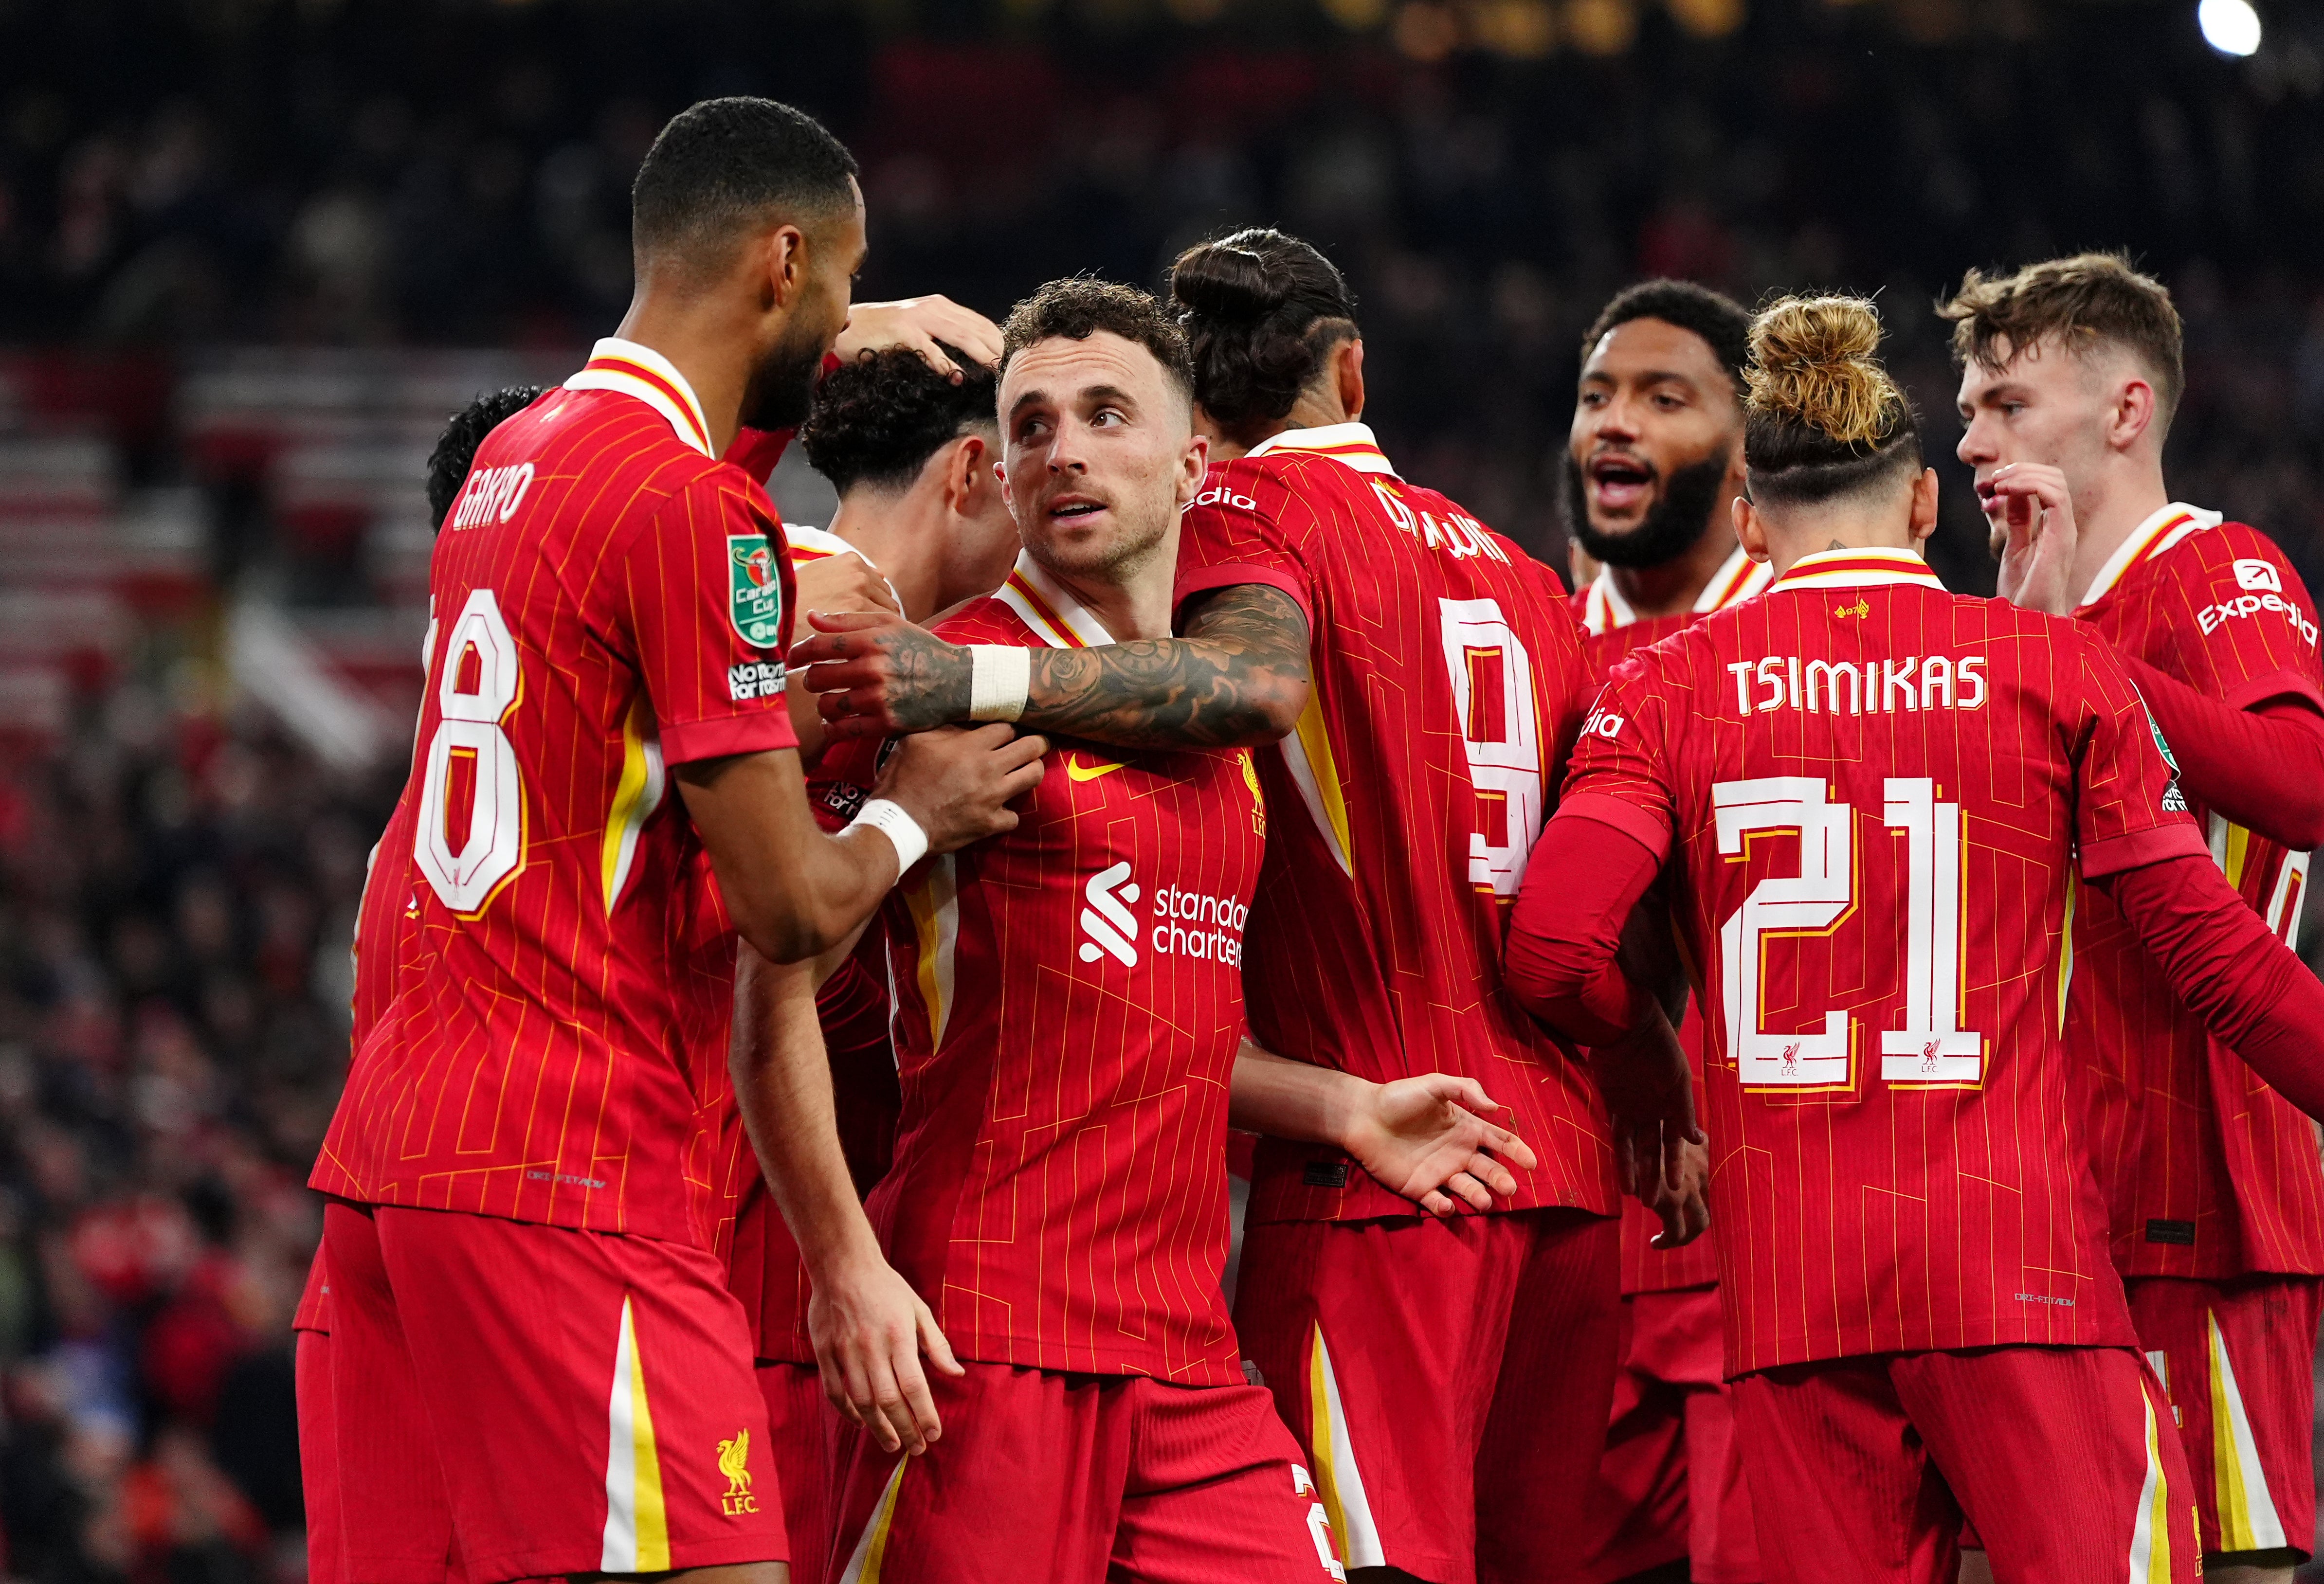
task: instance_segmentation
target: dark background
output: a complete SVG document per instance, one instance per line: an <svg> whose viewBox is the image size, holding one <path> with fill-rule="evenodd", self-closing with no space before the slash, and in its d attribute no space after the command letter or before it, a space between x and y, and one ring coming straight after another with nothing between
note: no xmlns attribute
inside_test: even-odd
<svg viewBox="0 0 2324 1584"><path fill-rule="evenodd" d="M1952 374L1930 304L1966 268L2117 246L2172 284L2187 321L2190 390L2169 449L2175 493L2261 525L2315 581L2324 557L2324 16L2271 0L2260 54L2230 61L2201 43L2190 0L839 0L788 5L472 0L0 0L0 1579L236 1584L303 1574L285 1329L318 1222L301 1182L345 1069L349 928L365 855L400 780L426 585L419 466L443 417L480 388L567 373L627 301L626 182L659 122L697 97L765 92L817 112L863 161L873 249L862 297L943 291L995 316L1043 278L1083 271L1150 284L1179 246L1236 224L1277 223L1324 244L1360 293L1378 430L1398 465L1563 566L1558 474L1582 329L1612 290L1645 272L1692 275L1744 298L1815 285L1878 292L1895 366L1922 407L1948 511L1932 557L1954 587L1990 590L1982 525L1950 455ZM816 520L817 481L792 465L778 480L787 510Z"/></svg>

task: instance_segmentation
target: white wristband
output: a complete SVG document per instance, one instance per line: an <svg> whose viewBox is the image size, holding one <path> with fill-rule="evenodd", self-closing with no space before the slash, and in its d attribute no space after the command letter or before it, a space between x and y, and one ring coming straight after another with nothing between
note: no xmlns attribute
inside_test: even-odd
<svg viewBox="0 0 2324 1584"><path fill-rule="evenodd" d="M870 826L881 832L894 847L897 855L899 878L910 870L928 852L929 841L923 828L905 808L891 800L878 797L866 803L848 828Z"/></svg>
<svg viewBox="0 0 2324 1584"><path fill-rule="evenodd" d="M1016 722L1023 713L1028 698L1031 650L1007 645L970 645L972 668L969 718L982 722Z"/></svg>

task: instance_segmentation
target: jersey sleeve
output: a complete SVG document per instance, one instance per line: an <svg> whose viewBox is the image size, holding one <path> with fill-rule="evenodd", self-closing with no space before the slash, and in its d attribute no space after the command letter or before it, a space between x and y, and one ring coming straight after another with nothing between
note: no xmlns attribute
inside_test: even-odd
<svg viewBox="0 0 2324 1584"><path fill-rule="evenodd" d="M2246 524L2229 523L2189 536L2163 562L2169 573L2156 594L2172 635L2172 668L2187 684L2237 710L2286 694L2301 697L2324 712L2324 667L2319 667L2316 608L2299 575L2274 542Z"/></svg>
<svg viewBox="0 0 2324 1584"><path fill-rule="evenodd" d="M1616 668L1584 719L1559 805L1558 817L1589 818L1625 833L1660 858L1671 850L1676 822L1674 781L1668 761L1665 725L1669 705L1645 661L1635 658Z"/></svg>
<svg viewBox="0 0 2324 1584"><path fill-rule="evenodd" d="M1232 585L1259 584L1280 590L1296 603L1312 630L1314 623L1313 572L1308 553L1311 510L1272 475L1231 467L1213 474L1183 516L1174 608L1197 594Z"/></svg>
<svg viewBox="0 0 2324 1584"><path fill-rule="evenodd" d="M630 638L656 716L665 764L798 746L785 702L783 654L789 636L793 584L779 524L758 504L742 474L721 469L682 487L617 553Z"/></svg>
<svg viewBox="0 0 2324 1584"><path fill-rule="evenodd" d="M2114 649L2094 635L2079 628L2075 633L2080 675L2080 708L2070 726L2076 787L2076 839L2080 873L2089 880L2185 854L2208 856L2208 850L2189 811L2166 741L2143 703Z"/></svg>

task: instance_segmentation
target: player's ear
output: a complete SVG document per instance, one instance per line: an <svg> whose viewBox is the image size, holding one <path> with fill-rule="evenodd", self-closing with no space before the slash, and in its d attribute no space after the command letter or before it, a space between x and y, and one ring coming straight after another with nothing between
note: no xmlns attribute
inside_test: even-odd
<svg viewBox="0 0 2324 1584"><path fill-rule="evenodd" d="M1191 503L1198 493L1207 470L1209 438L1200 434L1190 434L1182 459L1176 489L1176 504L1182 509Z"/></svg>
<svg viewBox="0 0 2324 1584"><path fill-rule="evenodd" d="M1768 562L1771 558L1764 518L1747 495L1738 495L1732 502L1731 513L1738 539L1748 557L1755 562Z"/></svg>
<svg viewBox="0 0 2324 1584"><path fill-rule="evenodd" d="M1910 518L1911 544L1914 547L1923 546L1934 532L1938 520L1940 483L1934 468L1925 467L1914 482Z"/></svg>
<svg viewBox="0 0 2324 1584"><path fill-rule="evenodd" d="M762 234L755 248L764 272L766 294L774 308L786 309L793 306L805 284L808 263L808 240L798 226L785 224Z"/></svg>
<svg viewBox="0 0 2324 1584"><path fill-rule="evenodd" d="M1351 337L1335 349L1333 359L1339 399L1349 421L1360 420L1365 406L1366 390L1363 370L1363 345L1360 337Z"/></svg>
<svg viewBox="0 0 2324 1584"><path fill-rule="evenodd" d="M945 494L947 507L961 516L975 515L977 500L983 484L982 465L988 449L980 435L968 434L956 440L945 471Z"/></svg>
<svg viewBox="0 0 2324 1584"><path fill-rule="evenodd" d="M2155 393L2152 383L2144 378L2135 376L2126 381L2118 391L2110 418L2108 440L2115 448L2126 450L2146 434L2156 414Z"/></svg>

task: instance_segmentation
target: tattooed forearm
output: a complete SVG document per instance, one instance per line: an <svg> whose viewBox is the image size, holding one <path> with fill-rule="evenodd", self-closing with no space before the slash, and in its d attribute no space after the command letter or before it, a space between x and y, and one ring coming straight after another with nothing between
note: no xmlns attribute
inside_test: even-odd
<svg viewBox="0 0 2324 1584"><path fill-rule="evenodd" d="M1293 728L1305 706L1310 684L1307 623L1296 603L1279 590L1262 585L1240 585L1220 590L1194 603L1179 639L1130 641L1096 649L1042 650L1034 655L1029 699L1021 726L1124 747L1253 746L1277 741Z"/></svg>

